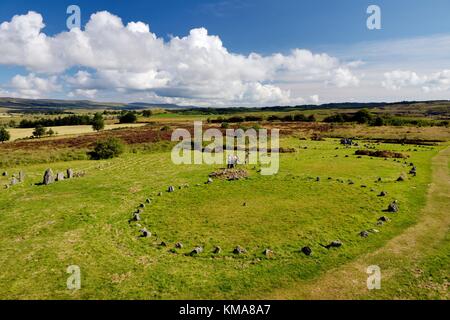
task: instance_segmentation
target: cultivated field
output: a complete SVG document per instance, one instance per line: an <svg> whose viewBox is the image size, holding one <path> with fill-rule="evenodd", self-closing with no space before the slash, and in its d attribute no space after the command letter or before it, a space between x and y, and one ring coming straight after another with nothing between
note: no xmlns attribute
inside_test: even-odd
<svg viewBox="0 0 450 320"><path fill-rule="evenodd" d="M124 129L70 138L7 143L0 147L1 170L9 173L9 177L0 177L1 185L7 184L13 173L26 172L25 182L0 191L0 299L245 299L249 298L280 299L319 298L400 299L449 299L450 249L450 196L449 128L402 128L357 126L324 128L322 124L312 125L282 124L281 147L295 149L294 153L280 153L280 172L274 176L263 176L258 173L260 165L240 165L249 173L249 178L233 181L216 179L210 184L205 183L210 173L224 167L217 165L173 165L170 156L171 144L167 143L171 130L161 131L159 126L171 124L169 115L163 121L143 128ZM127 152L116 159L93 161L84 156L94 141L110 135L118 136L128 144ZM85 176L48 185L39 185L47 167L57 172L72 168ZM402 130L407 138L442 141L425 145L373 142L370 138L399 138L397 130ZM383 275L382 290L368 291L366 267L379 265ZM68 291L66 268L71 265L79 265L82 276L81 290ZM398 159L355 155L355 151L367 149L398 152L407 157ZM358 144L348 147L340 145L339 136L359 136ZM129 221L142 203L141 222ZM398 213L384 212L394 200L398 201ZM326 137L322 142L309 139L314 131ZM81 134L68 129L56 128L60 134ZM340 248L324 248L333 241L341 241ZM139 237L144 227L152 233L150 238ZM204 251L191 257L192 250L200 245ZM313 251L309 257L300 251L307 246ZM246 250L242 255L233 252L238 245ZM417 176L409 174L412 162L417 169ZM378 222L382 215L390 219L384 223ZM176 187L173 193L166 192L169 186ZM368 237L361 237L361 231L367 231ZM218 245L221 249L219 253L214 253ZM402 175L405 181L396 181Z"/></svg>
<svg viewBox="0 0 450 320"><path fill-rule="evenodd" d="M58 136L75 135L94 132L92 126L88 125L80 125L78 126L72 126L52 127L48 127L48 129L52 129ZM25 139L26 138L32 137L34 129L32 128L13 128L9 130L11 135L11 140ZM109 125L105 125L105 130L110 130L129 127L139 127L145 124L111 124Z"/></svg>

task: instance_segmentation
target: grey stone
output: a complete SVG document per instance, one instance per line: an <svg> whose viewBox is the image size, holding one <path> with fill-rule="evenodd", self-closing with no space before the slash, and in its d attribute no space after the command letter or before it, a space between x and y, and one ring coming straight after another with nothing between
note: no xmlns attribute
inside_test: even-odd
<svg viewBox="0 0 450 320"><path fill-rule="evenodd" d="M74 173L73 169L69 168L66 173L67 173L67 179L71 179L74 178Z"/></svg>
<svg viewBox="0 0 450 320"><path fill-rule="evenodd" d="M168 192L171 193L173 193L175 190L173 186L169 186L168 188Z"/></svg>
<svg viewBox="0 0 450 320"><path fill-rule="evenodd" d="M63 181L65 178L64 173L62 172L58 172L56 176L55 181Z"/></svg>
<svg viewBox="0 0 450 320"><path fill-rule="evenodd" d="M151 237L151 232L150 232L145 228L144 228L140 230L141 236L142 237L146 238Z"/></svg>
<svg viewBox="0 0 450 320"><path fill-rule="evenodd" d="M246 252L247 251L243 248L239 246L237 246L233 251L234 254L245 254Z"/></svg>
<svg viewBox="0 0 450 320"><path fill-rule="evenodd" d="M133 215L133 220L136 221L141 221L140 212L135 212Z"/></svg>
<svg viewBox="0 0 450 320"><path fill-rule="evenodd" d="M17 185L19 182L19 180L14 177L13 177L10 182L10 185L13 186Z"/></svg>
<svg viewBox="0 0 450 320"><path fill-rule="evenodd" d="M19 182L22 183L25 181L25 173L22 171L20 171L18 177Z"/></svg>
<svg viewBox="0 0 450 320"><path fill-rule="evenodd" d="M365 231L361 231L359 235L363 238L367 238L369 236L369 232Z"/></svg>
<svg viewBox="0 0 450 320"><path fill-rule="evenodd" d="M7 177L8 175L8 171L7 173L6 171L2 173L2 176Z"/></svg>
<svg viewBox="0 0 450 320"><path fill-rule="evenodd" d="M304 254L308 256L310 256L312 253L312 249L310 247L306 246L302 248L301 251Z"/></svg>
<svg viewBox="0 0 450 320"><path fill-rule="evenodd" d="M200 254L203 252L203 248L201 247L197 247L195 248L191 251L190 255L193 256Z"/></svg>
<svg viewBox="0 0 450 320"><path fill-rule="evenodd" d="M384 197L387 196L387 192L383 191L379 194L380 197Z"/></svg>
<svg viewBox="0 0 450 320"><path fill-rule="evenodd" d="M384 216L383 216L379 218L378 221L385 222L389 222L390 220L388 217Z"/></svg>
<svg viewBox="0 0 450 320"><path fill-rule="evenodd" d="M399 211L398 202L396 199L394 202L393 200L393 202L389 204L387 211L391 213L397 213Z"/></svg>
<svg viewBox="0 0 450 320"><path fill-rule="evenodd" d="M183 244L181 242L177 242L175 245L175 248L180 249L184 248L183 247Z"/></svg>
<svg viewBox="0 0 450 320"><path fill-rule="evenodd" d="M149 204L151 204L151 199L146 199L146 203Z"/></svg>
<svg viewBox="0 0 450 320"><path fill-rule="evenodd" d="M222 250L221 247L217 246L216 246L213 251L214 254L220 254Z"/></svg>
<svg viewBox="0 0 450 320"><path fill-rule="evenodd" d="M271 257L275 254L274 253L273 251L269 249L265 249L263 252L263 254L267 257Z"/></svg>
<svg viewBox="0 0 450 320"><path fill-rule="evenodd" d="M53 183L55 178L51 169L47 169L44 174L43 180L43 184L46 185L52 184Z"/></svg>

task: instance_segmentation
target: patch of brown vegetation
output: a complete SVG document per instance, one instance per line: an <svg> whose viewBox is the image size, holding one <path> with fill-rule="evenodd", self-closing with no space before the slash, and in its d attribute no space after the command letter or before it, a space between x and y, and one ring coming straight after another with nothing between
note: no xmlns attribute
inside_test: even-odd
<svg viewBox="0 0 450 320"><path fill-rule="evenodd" d="M404 159L409 157L407 155L400 153L391 151L379 150L374 151L370 150L357 150L354 155L368 156L372 157L387 158L394 158L398 159L400 158Z"/></svg>
<svg viewBox="0 0 450 320"><path fill-rule="evenodd" d="M134 144L149 143L161 141L171 141L171 130L167 131L162 131L158 128L150 127L142 127L140 128L128 128L105 131L99 133L85 134L74 137L50 139L30 140L25 140L2 144L0 146L0 150L15 150L19 149L24 150L49 149L69 148L72 149L83 149L92 147L97 141L106 139L112 137L117 138L128 144Z"/></svg>

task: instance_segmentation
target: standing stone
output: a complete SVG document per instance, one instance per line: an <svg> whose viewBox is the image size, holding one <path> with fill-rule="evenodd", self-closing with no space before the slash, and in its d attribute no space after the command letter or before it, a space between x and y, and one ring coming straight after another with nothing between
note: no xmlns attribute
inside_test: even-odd
<svg viewBox="0 0 450 320"><path fill-rule="evenodd" d="M168 188L168 192L171 193L173 193L175 190L173 186L169 186Z"/></svg>
<svg viewBox="0 0 450 320"><path fill-rule="evenodd" d="M361 236L359 237L366 238L369 236L369 233L366 231L361 231L359 235Z"/></svg>
<svg viewBox="0 0 450 320"><path fill-rule="evenodd" d="M141 221L140 212L138 211L134 213L133 216L133 220L136 221Z"/></svg>
<svg viewBox="0 0 450 320"><path fill-rule="evenodd" d="M73 169L69 168L68 170L67 168L67 179L72 179L74 177L74 173Z"/></svg>
<svg viewBox="0 0 450 320"><path fill-rule="evenodd" d="M56 180L54 181L63 181L65 179L64 174L63 172L58 172L56 176Z"/></svg>
<svg viewBox="0 0 450 320"><path fill-rule="evenodd" d="M213 251L214 254L220 254L222 250L221 247L217 246L216 246Z"/></svg>
<svg viewBox="0 0 450 320"><path fill-rule="evenodd" d="M47 169L44 174L43 183L44 185L48 185L53 183L54 182L54 178L53 171L51 169Z"/></svg>
<svg viewBox="0 0 450 320"><path fill-rule="evenodd" d="M194 248L192 252L189 254L192 256L194 256L202 253L203 252L203 248L201 247L198 247Z"/></svg>
<svg viewBox="0 0 450 320"><path fill-rule="evenodd" d="M142 237L146 238L151 237L151 233L145 228L144 227L141 231L140 229L141 234L141 238Z"/></svg>
<svg viewBox="0 0 450 320"><path fill-rule="evenodd" d="M8 171L7 173L6 171L2 173L2 176L7 177L8 175Z"/></svg>
<svg viewBox="0 0 450 320"><path fill-rule="evenodd" d="M273 251L269 249L265 249L263 253L266 257L271 257L275 254L274 253Z"/></svg>
<svg viewBox="0 0 450 320"><path fill-rule="evenodd" d="M11 180L10 185L13 186L17 185L19 182L14 176Z"/></svg>
<svg viewBox="0 0 450 320"><path fill-rule="evenodd" d="M23 183L25 180L25 174L22 170L21 172L20 170L18 179L20 183Z"/></svg>
<svg viewBox="0 0 450 320"><path fill-rule="evenodd" d="M238 255L241 254L245 254L246 252L247 251L243 248L239 246L237 246L233 251L233 253Z"/></svg>
<svg viewBox="0 0 450 320"><path fill-rule="evenodd" d="M175 248L178 249L182 249L183 248L183 244L181 242L177 242L175 245Z"/></svg>
<svg viewBox="0 0 450 320"><path fill-rule="evenodd" d="M394 201L393 202L389 204L387 211L391 213L397 213L399 210L398 205L398 201L396 200Z"/></svg>

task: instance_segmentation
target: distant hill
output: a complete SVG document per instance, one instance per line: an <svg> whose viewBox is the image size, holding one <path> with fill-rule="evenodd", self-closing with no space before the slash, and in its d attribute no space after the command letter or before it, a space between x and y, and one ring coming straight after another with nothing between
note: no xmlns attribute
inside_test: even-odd
<svg viewBox="0 0 450 320"><path fill-rule="evenodd" d="M213 115L263 111L270 112L283 112L309 110L339 109L343 110L368 108L369 109L384 110L390 112L398 112L402 114L411 114L418 113L426 115L444 115L450 118L450 101L446 100L438 101L407 101L390 103L382 102L376 102L362 103L354 102L332 103L317 105L280 106L260 107L214 108L204 108L193 106L182 106L175 104L163 104L139 102L128 103L106 102L100 102L85 100L64 100L42 99L0 98L0 108L5 108L10 112L25 113L29 112L62 113L69 113L78 110L129 110L162 109L171 110L174 112L186 114L196 114Z"/></svg>
<svg viewBox="0 0 450 320"><path fill-rule="evenodd" d="M9 109L10 112L68 112L78 110L112 110L116 109L123 110L136 110L160 108L167 109L187 109L185 108L193 109L197 107L193 106L181 106L174 104L166 104L144 103L139 102L131 103L99 102L84 100L66 100L44 99L31 99L11 98L5 97L7 98L0 98L0 108L4 108Z"/></svg>

